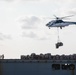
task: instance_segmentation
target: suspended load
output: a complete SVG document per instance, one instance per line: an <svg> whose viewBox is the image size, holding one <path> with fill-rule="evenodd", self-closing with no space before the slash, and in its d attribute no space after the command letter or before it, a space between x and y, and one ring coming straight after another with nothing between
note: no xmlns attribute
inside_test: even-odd
<svg viewBox="0 0 76 75"><path fill-rule="evenodd" d="M63 44L60 40L59 33L59 29L57 27L58 35L58 39L56 45L55 43L56 48L60 48L58 47L63 46Z"/></svg>
<svg viewBox="0 0 76 75"><path fill-rule="evenodd" d="M58 47L63 46L63 43L61 42L57 42L56 44L56 48L60 48Z"/></svg>

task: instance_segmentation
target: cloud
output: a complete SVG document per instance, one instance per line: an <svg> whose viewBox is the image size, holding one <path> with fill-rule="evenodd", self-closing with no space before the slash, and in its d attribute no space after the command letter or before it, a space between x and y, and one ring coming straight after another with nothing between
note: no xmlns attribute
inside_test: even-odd
<svg viewBox="0 0 76 75"><path fill-rule="evenodd" d="M22 0L25 1L41 1L39 0Z"/></svg>
<svg viewBox="0 0 76 75"><path fill-rule="evenodd" d="M11 36L10 35L6 35L2 33L0 33L0 40L9 39L11 39Z"/></svg>
<svg viewBox="0 0 76 75"><path fill-rule="evenodd" d="M22 29L33 29L37 28L38 25L40 21L40 18L39 18L35 16L30 16L32 17L27 17L21 21L25 24L22 25Z"/></svg>
<svg viewBox="0 0 76 75"><path fill-rule="evenodd" d="M23 1L41 1L39 0L0 0L1 1L5 1L9 2L18 1L16 2Z"/></svg>
<svg viewBox="0 0 76 75"><path fill-rule="evenodd" d="M23 19L21 19L21 21L23 24L21 27L23 31L22 33L22 37L23 37L27 38L25 37L38 40L46 40L50 39L50 36L46 36L49 35L45 32L47 32L46 29L48 27L45 26L47 22L45 22L47 21L42 18L44 17L40 17L32 16L31 17L27 17Z"/></svg>
<svg viewBox="0 0 76 75"><path fill-rule="evenodd" d="M28 32L24 32L22 33L22 37L31 38L31 39L40 40L49 40L50 38L51 37L47 34L43 33L43 31L41 32L40 30L39 32L35 31L30 31ZM48 36L47 37L47 35L48 35Z"/></svg>
<svg viewBox="0 0 76 75"><path fill-rule="evenodd" d="M27 32L23 32L22 36L25 37L33 38L37 38L38 36L37 37L36 33L32 32L26 33Z"/></svg>
<svg viewBox="0 0 76 75"><path fill-rule="evenodd" d="M69 10L68 13L71 14L76 15L76 7L75 9Z"/></svg>
<svg viewBox="0 0 76 75"><path fill-rule="evenodd" d="M16 0L0 0L0 1L4 1L11 2Z"/></svg>

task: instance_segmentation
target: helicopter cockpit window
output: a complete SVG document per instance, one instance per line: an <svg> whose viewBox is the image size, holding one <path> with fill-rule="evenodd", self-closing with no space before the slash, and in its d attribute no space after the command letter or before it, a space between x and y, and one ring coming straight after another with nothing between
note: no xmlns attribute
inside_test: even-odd
<svg viewBox="0 0 76 75"><path fill-rule="evenodd" d="M54 23L62 23L64 21L60 20L58 20Z"/></svg>
<svg viewBox="0 0 76 75"><path fill-rule="evenodd" d="M49 23L51 23L50 21Z"/></svg>

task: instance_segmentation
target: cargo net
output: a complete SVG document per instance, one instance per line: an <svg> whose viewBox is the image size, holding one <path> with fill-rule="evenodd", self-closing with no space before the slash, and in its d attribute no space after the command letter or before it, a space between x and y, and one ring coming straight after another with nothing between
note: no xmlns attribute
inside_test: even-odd
<svg viewBox="0 0 76 75"><path fill-rule="evenodd" d="M34 53L30 54L32 55L21 55L21 59L24 60L76 60L76 54L70 55L51 55L51 53L43 54L38 55Z"/></svg>

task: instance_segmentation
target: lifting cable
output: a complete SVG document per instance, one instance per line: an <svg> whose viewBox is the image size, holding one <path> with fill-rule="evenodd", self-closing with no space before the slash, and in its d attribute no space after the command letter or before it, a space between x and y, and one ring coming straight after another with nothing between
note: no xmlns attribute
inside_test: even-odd
<svg viewBox="0 0 76 75"><path fill-rule="evenodd" d="M58 33L57 38L57 42L60 42L59 31L59 27L57 27L57 31Z"/></svg>

